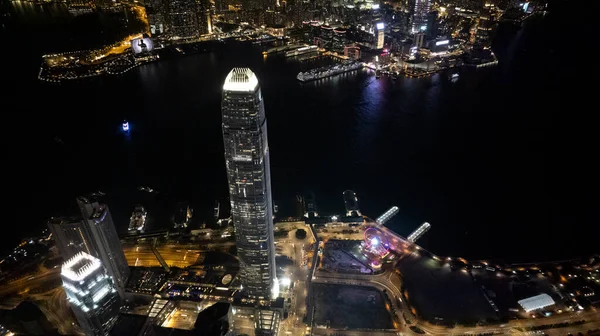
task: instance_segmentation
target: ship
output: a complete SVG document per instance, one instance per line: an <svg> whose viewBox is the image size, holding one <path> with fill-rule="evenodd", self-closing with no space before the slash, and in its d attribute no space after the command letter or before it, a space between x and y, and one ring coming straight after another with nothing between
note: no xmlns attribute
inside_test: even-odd
<svg viewBox="0 0 600 336"><path fill-rule="evenodd" d="M307 46L296 49L291 51L287 51L285 54L286 57L291 57L298 56L310 53L315 53L318 51L318 47L313 45L309 46Z"/></svg>
<svg viewBox="0 0 600 336"><path fill-rule="evenodd" d="M140 233L144 232L146 220L147 212L142 205L136 205L130 219L129 229L128 230L130 234Z"/></svg>
<svg viewBox="0 0 600 336"><path fill-rule="evenodd" d="M320 68L315 69L305 72L301 72L297 74L297 79L303 82L325 78L331 76L337 75L345 72L357 70L364 68L364 63L360 62L352 61L342 64L337 64Z"/></svg>

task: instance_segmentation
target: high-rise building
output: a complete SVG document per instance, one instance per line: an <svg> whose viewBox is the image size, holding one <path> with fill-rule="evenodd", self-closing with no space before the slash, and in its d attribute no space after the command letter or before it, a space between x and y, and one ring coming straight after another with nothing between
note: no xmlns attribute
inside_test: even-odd
<svg viewBox="0 0 600 336"><path fill-rule="evenodd" d="M147 14L150 33L153 37L161 34L165 32L166 27L165 14L165 5L163 0L149 0L144 2L145 9Z"/></svg>
<svg viewBox="0 0 600 336"><path fill-rule="evenodd" d="M267 130L263 99L257 77L249 68L233 68L226 78L223 86L222 107L222 125L232 218L236 232L237 253L240 260L240 275L243 292L251 298L270 298L276 287L275 263L269 157L269 148L267 138Z"/></svg>
<svg viewBox="0 0 600 336"><path fill-rule="evenodd" d="M196 38L200 35L198 19L198 8L195 0L167 0L168 2L167 8L168 12L168 28L169 36L173 39L185 39Z"/></svg>
<svg viewBox="0 0 600 336"><path fill-rule="evenodd" d="M88 199L80 196L77 201L84 219L86 220L93 243L95 253L91 253L101 260L108 273L113 279L120 296L123 298L126 284L129 276L130 270L123 252L117 232L111 215L108 206Z"/></svg>
<svg viewBox="0 0 600 336"><path fill-rule="evenodd" d="M65 261L82 252L89 254L100 259L108 273L112 277L119 294L123 299L125 286L129 275L129 267L125 258L115 226L107 206L80 196L77 200L81 213L81 217L70 217L54 218L49 221L48 225L60 253Z"/></svg>
<svg viewBox="0 0 600 336"><path fill-rule="evenodd" d="M412 33L416 33L427 30L427 17L430 10L431 4L431 0L415 0L415 4L412 16L412 20L411 31Z"/></svg>
<svg viewBox="0 0 600 336"><path fill-rule="evenodd" d="M384 47L385 31L384 33L385 25L383 22L379 22L375 25L376 31L375 29L376 35L376 49L381 49Z"/></svg>
<svg viewBox="0 0 600 336"><path fill-rule="evenodd" d="M81 217L61 217L59 218L53 218L49 220L48 225L60 254L66 260L81 252L93 254L93 248L91 244L91 238L87 227Z"/></svg>
<svg viewBox="0 0 600 336"><path fill-rule="evenodd" d="M70 258L62 265L61 274L63 285L69 304L81 327L86 335L108 335L110 330L117 321L119 312L119 299L111 278L106 272L100 260L84 252L81 252Z"/></svg>

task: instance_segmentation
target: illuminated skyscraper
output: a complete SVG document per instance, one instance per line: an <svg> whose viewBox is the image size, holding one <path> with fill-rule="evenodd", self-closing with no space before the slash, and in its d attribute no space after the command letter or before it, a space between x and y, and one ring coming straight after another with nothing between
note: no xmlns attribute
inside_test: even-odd
<svg viewBox="0 0 600 336"><path fill-rule="evenodd" d="M81 252L70 258L62 265L61 274L63 285L69 304L81 327L86 335L108 335L110 330L116 322L119 314L119 299L111 278L107 274L99 259L83 252Z"/></svg>
<svg viewBox="0 0 600 336"><path fill-rule="evenodd" d="M47 223L63 259L67 260L82 252L99 258L109 274L112 278L120 296L124 298L124 290L129 274L129 267L121 247L120 241L107 205L91 201L83 197L77 199L82 217L73 217L53 218Z"/></svg>
<svg viewBox="0 0 600 336"><path fill-rule="evenodd" d="M269 156L266 120L263 100L257 77L249 68L234 68L227 76L223 87L222 106L222 126L231 208L232 219L236 232L237 253L240 260L240 275L244 293L253 298L269 298L276 289L275 262Z"/></svg>
<svg viewBox="0 0 600 336"><path fill-rule="evenodd" d="M416 33L427 30L427 20L431 5L431 0L415 0L415 4L413 13L412 18L411 32Z"/></svg>
<svg viewBox="0 0 600 336"><path fill-rule="evenodd" d="M376 31L375 29L376 35L376 49L382 49L384 46L385 34L384 30L386 25L382 22L378 22L377 24L376 22Z"/></svg>

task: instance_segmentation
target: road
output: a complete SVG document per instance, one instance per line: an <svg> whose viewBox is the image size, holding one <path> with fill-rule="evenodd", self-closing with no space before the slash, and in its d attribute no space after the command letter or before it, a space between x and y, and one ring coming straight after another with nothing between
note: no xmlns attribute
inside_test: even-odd
<svg viewBox="0 0 600 336"><path fill-rule="evenodd" d="M177 267L184 268L202 262L206 252L211 251L220 251L227 252L236 242L226 241L224 242L216 242L204 244L199 243L191 244L169 244L157 245L156 249L165 260L170 267ZM161 265L152 251L150 243L139 243L135 244L123 244L122 247L129 266L148 267L160 267Z"/></svg>
<svg viewBox="0 0 600 336"><path fill-rule="evenodd" d="M306 300L308 293L307 284L307 280L309 276L309 270L305 262L305 255L304 248L308 247L313 241L309 232L306 238L301 240L296 239L295 235L297 228L301 228L307 231L311 230L302 223L302 224L286 228L290 230L287 237L276 239L276 243L281 254L293 260L293 265L284 268L285 276L289 277L294 286L292 290L285 293L283 297L289 297L291 301L291 305L287 319L281 321L279 331L279 335L303 336L306 332L306 325L303 321L306 311Z"/></svg>

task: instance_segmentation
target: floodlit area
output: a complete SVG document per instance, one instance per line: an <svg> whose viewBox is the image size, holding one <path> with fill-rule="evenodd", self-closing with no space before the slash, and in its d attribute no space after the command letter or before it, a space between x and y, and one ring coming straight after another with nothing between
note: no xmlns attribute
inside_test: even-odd
<svg viewBox="0 0 600 336"><path fill-rule="evenodd" d="M196 320L198 316L199 310L194 308L188 308L178 307L173 310L162 325L162 327L169 328L188 330L193 329Z"/></svg>

